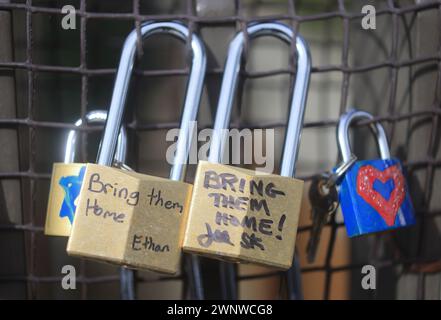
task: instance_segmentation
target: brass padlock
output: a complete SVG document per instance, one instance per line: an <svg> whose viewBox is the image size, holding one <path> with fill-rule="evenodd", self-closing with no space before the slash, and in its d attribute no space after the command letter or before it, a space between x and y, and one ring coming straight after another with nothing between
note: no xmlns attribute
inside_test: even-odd
<svg viewBox="0 0 441 320"><path fill-rule="evenodd" d="M192 62L174 160L169 179L161 178L117 169L110 167L116 141L116 133L121 125L125 101L136 49L137 34L134 29L125 41L117 74L109 113L98 158L98 164L88 164L85 171L84 183L80 193L76 216L66 251L72 255L120 264L133 268L150 270L173 274L179 270L183 234L182 223L187 213L192 190L191 184L184 183L185 166L192 141L187 136L190 131L191 123L196 120L206 68L206 58L203 44L195 34L191 34ZM188 28L177 22L144 23L140 30L143 38L159 33L170 34L186 42L191 37Z"/></svg>
<svg viewBox="0 0 441 320"><path fill-rule="evenodd" d="M67 135L64 163L54 163L52 173L44 234L52 236L69 236L70 234L76 207L76 201L79 194L85 170L85 164L81 163L73 163L75 158L77 135L77 130L71 130ZM115 154L115 160L124 163L126 155L127 135L124 127L122 127L118 138L117 150ZM107 112L102 110L96 110L88 112L85 116L85 119L88 124L104 124L107 117ZM82 126L82 120L80 119L75 122L76 127Z"/></svg>
<svg viewBox="0 0 441 320"><path fill-rule="evenodd" d="M230 120L234 92L236 88L244 42L244 33L240 31L231 42L225 68L214 127L214 132L210 147L209 162L201 161L198 166L194 184L194 189L183 244L184 251L236 262L251 262L287 270L292 264L303 186L303 181L293 178L298 150L309 81L311 63L308 47L305 41L297 34L296 43L298 57L296 81L292 94L291 107L286 134L281 167L281 175L266 174L222 164L226 129ZM250 25L247 29L247 36L254 37L271 34L290 43L295 38L292 29L280 23L262 23Z"/></svg>

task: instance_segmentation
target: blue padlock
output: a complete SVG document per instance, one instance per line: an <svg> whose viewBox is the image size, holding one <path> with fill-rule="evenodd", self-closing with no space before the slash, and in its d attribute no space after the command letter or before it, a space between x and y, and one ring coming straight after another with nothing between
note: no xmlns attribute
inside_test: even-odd
<svg viewBox="0 0 441 320"><path fill-rule="evenodd" d="M403 173L401 163L398 159L390 157L390 152L385 132L381 124L376 123L371 126L376 135L381 155L381 159L357 161L347 170L339 183L339 199L348 235L351 237L409 226L415 223L414 210ZM342 158L344 163L348 163L353 158L350 147L348 131L350 125L354 120L363 119L373 120L373 116L367 112L356 110L351 110L341 116L338 126L337 135L338 143Z"/></svg>

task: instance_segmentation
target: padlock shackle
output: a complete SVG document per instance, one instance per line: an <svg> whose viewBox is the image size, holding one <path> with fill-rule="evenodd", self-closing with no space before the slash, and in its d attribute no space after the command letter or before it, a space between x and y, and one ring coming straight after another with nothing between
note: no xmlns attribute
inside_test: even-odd
<svg viewBox="0 0 441 320"><path fill-rule="evenodd" d="M311 62L311 58L308 45L304 39L297 33L296 38L297 60L297 70L290 103L290 109L283 152L280 175L285 176L293 176L295 172L295 168L300 142L300 137L307 97L310 76ZM245 40L245 36L244 32L239 32L230 43L227 58L225 65L224 72L214 126L214 132L210 146L209 161L215 163L221 163L224 152L224 147L227 136L225 131L229 126L235 91L237 87L239 73L241 68L241 61ZM262 36L273 36L278 38L289 44L294 40L294 34L293 29L284 24L277 22L250 24L247 28L247 35L251 38L256 38Z"/></svg>
<svg viewBox="0 0 441 320"><path fill-rule="evenodd" d="M66 146L64 158L64 163L72 163L75 161L76 151L77 134L77 130L70 130L68 134L66 142ZM114 159L124 164L126 158L127 148L127 133L124 125L120 130L118 137L117 146L115 154ZM107 111L103 110L94 110L86 113L85 118L87 124L104 124L107 118ZM82 119L78 119L75 123L75 127L80 127L83 123Z"/></svg>
<svg viewBox="0 0 441 320"><path fill-rule="evenodd" d="M178 22L148 22L141 25L140 32L143 39L155 34L169 34L187 43L191 35L192 61L181 120L181 125L178 138L174 162L170 174L170 179L175 180L182 180L185 176L185 169L192 141L191 140L190 127L192 122L196 120L204 81L206 66L206 56L203 44L196 34L190 34L189 28ZM103 137L103 142L98 157L97 163L108 166L112 164L112 159L117 140L117 132L121 126L130 80L135 58L137 37L137 33L134 29L128 36L124 43L117 72L108 116Z"/></svg>
<svg viewBox="0 0 441 320"><path fill-rule="evenodd" d="M338 124L337 135L338 143L343 162L350 161L352 153L349 138L349 128L352 122L357 120L364 119L373 120L374 118L370 113L360 110L352 109L345 113L341 116ZM376 136L380 153L382 159L390 159L390 151L386 134L382 125L378 122L374 124L371 124L370 127L375 135Z"/></svg>

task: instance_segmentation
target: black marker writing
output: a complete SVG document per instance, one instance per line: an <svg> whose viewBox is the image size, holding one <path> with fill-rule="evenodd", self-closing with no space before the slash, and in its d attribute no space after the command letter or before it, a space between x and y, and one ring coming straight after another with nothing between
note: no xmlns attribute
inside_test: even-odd
<svg viewBox="0 0 441 320"><path fill-rule="evenodd" d="M265 250L263 243L261 238L259 238L253 233L250 235L243 231L241 239L242 237L242 239L240 243L242 248L247 249L255 249L255 247L257 247L262 250Z"/></svg>
<svg viewBox="0 0 441 320"><path fill-rule="evenodd" d="M210 225L207 223L205 223L207 229L207 233L205 234L199 235L197 239L200 245L207 248L208 247L214 242L220 243L224 243L233 246L235 245L231 242L230 237L228 231L224 231L216 230L213 232Z"/></svg>
<svg viewBox="0 0 441 320"><path fill-rule="evenodd" d="M181 214L183 211L183 205L182 205L178 202L174 202L163 198L161 190L158 190L156 194L154 188L152 188L151 193L147 195L147 198L151 198L149 202L150 206L158 206L163 207L170 210L173 209L177 209Z"/></svg>
<svg viewBox="0 0 441 320"><path fill-rule="evenodd" d="M213 198L213 205L216 207L220 207L234 209L245 211L247 208L248 197L235 197L231 195L228 196L220 193L209 193L208 196L209 198Z"/></svg>
<svg viewBox="0 0 441 320"><path fill-rule="evenodd" d="M132 250L137 251L141 250L143 246L144 250L147 250L155 252L169 252L170 250L169 246L167 245L161 245L157 243L154 242L152 237L134 234L132 244Z"/></svg>
<svg viewBox="0 0 441 320"><path fill-rule="evenodd" d="M235 174L229 173L218 173L213 170L208 170L204 172L204 189L213 189L220 190L218 189L228 190L233 192L237 192L245 193L245 187L247 183L246 179L239 179ZM279 195L286 195L283 191L276 189L275 183L269 182L265 186L263 180L251 180L248 182L250 194L253 195L267 196L271 198L274 198Z"/></svg>
<svg viewBox="0 0 441 320"><path fill-rule="evenodd" d="M87 199L87 203L85 215L89 217L89 213L93 214L96 216L102 216L103 220L109 217L113 219L114 222L119 223L123 223L124 221L125 215L124 213L120 213L108 211L101 207L98 203L97 199L94 199L94 203L92 205L90 199Z"/></svg>
<svg viewBox="0 0 441 320"><path fill-rule="evenodd" d="M136 191L129 193L129 190L125 187L119 187L117 183L106 183L102 181L99 173L93 173L90 177L88 184L88 191L96 193L100 193L109 194L121 199L126 200L126 203L132 206L136 206L139 201L139 192Z"/></svg>
<svg viewBox="0 0 441 320"><path fill-rule="evenodd" d="M273 234L272 229L273 224L273 220L269 219L260 219L255 217L245 216L241 219L240 219L235 216L231 214L224 213L217 211L215 217L215 221L217 225L231 226L247 228L255 232L259 232L265 235L269 236Z"/></svg>

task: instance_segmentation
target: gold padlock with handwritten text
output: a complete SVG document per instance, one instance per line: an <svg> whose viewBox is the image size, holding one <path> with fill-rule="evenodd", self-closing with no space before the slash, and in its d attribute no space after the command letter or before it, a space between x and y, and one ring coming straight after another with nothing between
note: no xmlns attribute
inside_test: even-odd
<svg viewBox="0 0 441 320"><path fill-rule="evenodd" d="M247 28L247 35L240 31L231 42L228 52L210 147L209 162L200 161L195 178L193 194L183 244L184 251L236 262L250 262L287 270L292 264L303 189L303 180L293 179L308 88L311 62L307 44L298 33L296 37L291 27L277 22L250 24ZM291 103L280 171L280 175L260 173L255 171L224 165L224 151L230 149L225 146L228 137L227 130L240 68L241 58L245 39L268 35L277 37L287 42L296 41L297 57L297 70L295 86L292 87ZM275 155L266 150L267 157Z"/></svg>
<svg viewBox="0 0 441 320"><path fill-rule="evenodd" d="M75 158L75 150L77 138L77 131L71 130L67 136L64 163L54 163L51 178L50 188L44 234L52 236L69 236L74 218L77 198L79 194L85 170L85 164L81 163L72 163ZM123 163L125 159L127 140L125 128L122 126L118 139L117 149L115 155L115 160ZM85 116L85 119L88 124L104 124L107 117L107 112L102 110L96 110L88 112ZM82 125L82 120L80 119L74 123L78 127Z"/></svg>
<svg viewBox="0 0 441 320"><path fill-rule="evenodd" d="M283 269L289 268L292 261L303 187L303 181L297 179L264 173L260 174L254 171L230 166L201 161L198 166L194 184L194 190L188 217L183 247L185 251L240 262L250 262L272 266Z"/></svg>
<svg viewBox="0 0 441 320"><path fill-rule="evenodd" d="M121 126L130 77L134 63L138 33L134 29L125 40L115 81L108 119L104 131L103 140L98 156L97 164L88 164L85 171L84 182L80 193L76 215L66 251L72 255L125 265L133 268L144 269L173 274L179 271L181 257L184 219L188 211L193 186L183 182L185 175L185 169L193 136L189 134L196 118L203 86L206 66L206 59L204 47L198 36L190 32L186 26L177 22L147 22L140 27L142 39L158 33L167 33L185 42L191 41L192 55L192 62L182 114L181 125L178 135L169 179L162 178L109 167L112 163L112 158L116 143L117 132Z"/></svg>
<svg viewBox="0 0 441 320"><path fill-rule="evenodd" d="M87 164L84 176L84 181L80 194L74 222L67 248L68 253L72 255L102 260L120 264L133 268L146 269L167 273L176 273L179 267L182 238L182 221L188 210L192 186L186 183L122 170L94 164Z"/></svg>

